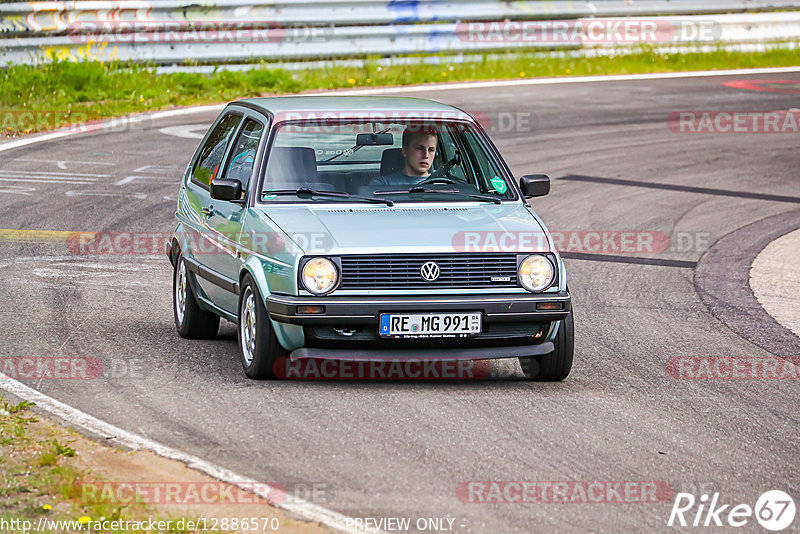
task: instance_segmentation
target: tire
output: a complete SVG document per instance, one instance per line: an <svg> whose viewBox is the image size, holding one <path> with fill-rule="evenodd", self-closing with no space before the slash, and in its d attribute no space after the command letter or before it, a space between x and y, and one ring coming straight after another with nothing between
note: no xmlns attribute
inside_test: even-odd
<svg viewBox="0 0 800 534"><path fill-rule="evenodd" d="M197 301L182 254L179 253L175 261L173 281L173 311L176 328L179 335L184 338L191 339L208 339L216 337L219 327L220 317L201 308Z"/></svg>
<svg viewBox="0 0 800 534"><path fill-rule="evenodd" d="M526 379L540 381L562 381L569 375L572 367L574 350L574 322L572 308L567 317L561 321L554 343L554 351L544 356L519 358L520 365Z"/></svg>
<svg viewBox="0 0 800 534"><path fill-rule="evenodd" d="M241 287L239 309L238 342L241 362L246 376L253 379L275 379L274 366L278 359L288 357L289 352L280 345L273 329L263 300L251 276L245 275Z"/></svg>

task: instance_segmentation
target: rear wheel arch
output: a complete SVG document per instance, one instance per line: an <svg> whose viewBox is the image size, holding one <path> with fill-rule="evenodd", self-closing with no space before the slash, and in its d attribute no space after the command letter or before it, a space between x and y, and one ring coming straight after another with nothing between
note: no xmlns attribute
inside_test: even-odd
<svg viewBox="0 0 800 534"><path fill-rule="evenodd" d="M206 339L216 337L221 317L205 309L197 297L197 293L192 274L179 252L175 257L173 272L173 315L178 334L182 337L192 339Z"/></svg>

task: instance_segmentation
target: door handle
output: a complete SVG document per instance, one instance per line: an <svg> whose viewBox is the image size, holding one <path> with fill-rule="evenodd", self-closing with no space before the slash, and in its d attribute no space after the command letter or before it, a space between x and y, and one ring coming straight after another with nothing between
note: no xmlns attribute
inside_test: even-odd
<svg viewBox="0 0 800 534"><path fill-rule="evenodd" d="M210 218L213 214L214 213L213 206L209 206L208 208L204 208L202 209L202 213L207 217L205 218Z"/></svg>

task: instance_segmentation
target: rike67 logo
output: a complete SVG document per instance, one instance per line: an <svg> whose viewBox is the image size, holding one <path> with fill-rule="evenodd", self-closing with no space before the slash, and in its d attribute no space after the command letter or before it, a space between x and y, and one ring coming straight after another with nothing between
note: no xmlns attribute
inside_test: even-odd
<svg viewBox="0 0 800 534"><path fill-rule="evenodd" d="M692 493L677 493L668 521L666 526L695 527L741 527L747 525L753 517L764 529L775 532L783 530L792 525L796 514L796 508L793 499L785 492L778 490L770 490L762 494L756 501L755 506L743 503L734 505L721 502L719 492L712 495L702 494L698 500Z"/></svg>

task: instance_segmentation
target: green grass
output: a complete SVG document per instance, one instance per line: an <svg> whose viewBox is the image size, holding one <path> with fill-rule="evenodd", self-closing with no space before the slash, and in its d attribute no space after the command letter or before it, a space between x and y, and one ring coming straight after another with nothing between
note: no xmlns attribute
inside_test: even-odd
<svg viewBox="0 0 800 534"><path fill-rule="evenodd" d="M173 533L180 517L163 517L143 503L135 502L124 505L103 501L87 502L82 499L80 484L85 481L98 482L97 477L74 465L76 450L69 445L70 433L58 427L42 427L38 417L29 413L28 409L33 403L23 402L15 405L5 402L0 396L0 500L3 504L0 513L0 518L8 524L12 521L28 521L35 526L43 516L53 521L85 519L95 521L104 519L113 520L169 520ZM112 531L121 534L144 534L145 530L128 529ZM44 533L52 532L45 528Z"/></svg>
<svg viewBox="0 0 800 534"><path fill-rule="evenodd" d="M172 107L221 102L252 96L295 93L308 90L412 84L435 82L563 76L599 75L741 68L791 66L800 64L800 54L795 50L777 48L762 52L743 52L719 50L707 53L660 54L646 48L634 53L614 56L562 58L534 52L460 64L455 62L436 65L424 65L380 67L373 61L362 67L343 67L317 68L296 72L274 69L261 65L247 72L219 71L212 74L180 73L158 75L153 67L132 64L58 61L35 67L24 65L10 67L0 74L0 127L9 136L56 128L68 124Z"/></svg>

